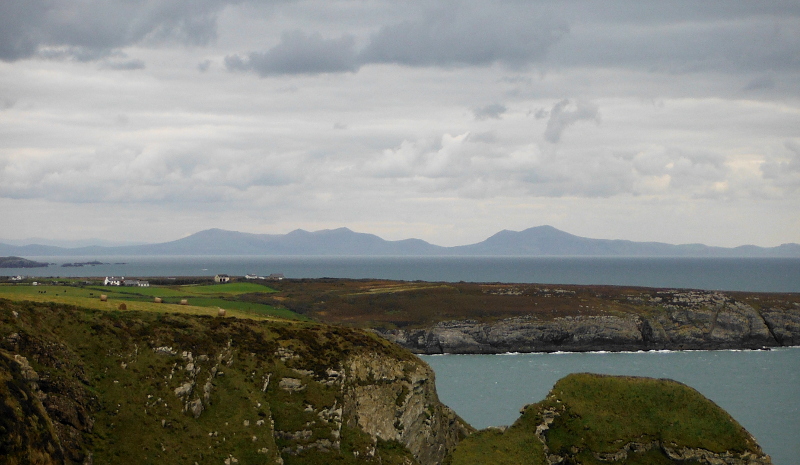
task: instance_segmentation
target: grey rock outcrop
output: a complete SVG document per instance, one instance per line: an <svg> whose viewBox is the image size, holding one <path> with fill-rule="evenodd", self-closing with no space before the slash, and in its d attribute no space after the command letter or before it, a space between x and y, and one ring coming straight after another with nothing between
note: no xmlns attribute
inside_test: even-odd
<svg viewBox="0 0 800 465"><path fill-rule="evenodd" d="M347 363L348 380L345 386L344 415L351 427L358 427L375 439L399 442L408 448L420 464L438 464L452 451L460 440L472 431L450 408L439 402L435 388L434 373L428 366L416 360L403 360L381 357L371 354L360 354L349 359Z"/></svg>
<svg viewBox="0 0 800 465"><path fill-rule="evenodd" d="M426 354L457 353L467 354L484 353L576 351L600 351L754 349L793 345L800 343L800 308L770 308L759 311L722 293L699 291L670 291L647 302L647 312L615 315L561 317L547 320L530 315L483 323L471 320L444 321L427 328L376 330L378 334L416 353Z"/></svg>

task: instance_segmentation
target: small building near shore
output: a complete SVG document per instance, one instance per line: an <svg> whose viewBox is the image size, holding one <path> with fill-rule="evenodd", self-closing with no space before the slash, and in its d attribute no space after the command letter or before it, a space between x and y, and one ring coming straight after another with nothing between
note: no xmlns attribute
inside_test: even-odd
<svg viewBox="0 0 800 465"><path fill-rule="evenodd" d="M230 276L226 274L219 274L215 275L214 280L217 283L226 283L230 282Z"/></svg>

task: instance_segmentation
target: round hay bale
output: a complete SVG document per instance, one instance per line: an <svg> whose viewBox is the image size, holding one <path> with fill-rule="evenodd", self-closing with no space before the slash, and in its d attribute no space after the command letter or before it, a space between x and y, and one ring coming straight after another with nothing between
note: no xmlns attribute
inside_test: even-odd
<svg viewBox="0 0 800 465"><path fill-rule="evenodd" d="M159 304L163 302L162 298L158 297L155 297L154 301L155 303L159 303Z"/></svg>
<svg viewBox="0 0 800 465"><path fill-rule="evenodd" d="M100 295L100 301L105 302L109 299L108 298L107 295Z"/></svg>
<svg viewBox="0 0 800 465"><path fill-rule="evenodd" d="M127 310L127 305L125 303L121 303L118 307L119 310Z"/></svg>
<svg viewBox="0 0 800 465"><path fill-rule="evenodd" d="M181 305L188 305L188 300L186 299L181 299L180 304Z"/></svg>
<svg viewBox="0 0 800 465"><path fill-rule="evenodd" d="M226 310L221 308L219 308L218 311L218 317L225 317L226 315Z"/></svg>

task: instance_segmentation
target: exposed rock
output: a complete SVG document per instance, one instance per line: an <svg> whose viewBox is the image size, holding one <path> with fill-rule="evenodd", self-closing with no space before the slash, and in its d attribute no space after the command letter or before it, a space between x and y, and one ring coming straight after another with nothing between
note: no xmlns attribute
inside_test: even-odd
<svg viewBox="0 0 800 465"><path fill-rule="evenodd" d="M420 463L440 463L462 438L471 433L471 428L447 407L439 403L435 390L434 375L431 369L418 361L386 359L370 354L362 354L350 358L347 362L348 379L343 410L349 425L357 426L373 437L388 441L395 440L406 446Z"/></svg>
<svg viewBox="0 0 800 465"><path fill-rule="evenodd" d="M300 379L292 378L282 378L279 383L279 387L284 390L290 392L298 392L304 390L306 387Z"/></svg>
<svg viewBox="0 0 800 465"><path fill-rule="evenodd" d="M800 312L777 308L761 309L761 314L774 338L783 346L793 346L800 345Z"/></svg>
<svg viewBox="0 0 800 465"><path fill-rule="evenodd" d="M547 320L529 315L485 323L470 320L444 321L427 328L376 330L378 334L416 353L430 354L449 353L487 353L577 351L615 351L703 349L759 349L800 343L800 310L772 308L760 311L721 293L701 291L664 291L646 301L643 297L629 297L639 303L650 305L653 309L645 314L561 317Z"/></svg>
<svg viewBox="0 0 800 465"><path fill-rule="evenodd" d="M192 391L195 383L189 382L183 384L177 388L173 389L176 396L181 397L189 395Z"/></svg>
<svg viewBox="0 0 800 465"><path fill-rule="evenodd" d="M195 418L199 418L202 413L204 409L202 401L199 397L189 403L187 409Z"/></svg>

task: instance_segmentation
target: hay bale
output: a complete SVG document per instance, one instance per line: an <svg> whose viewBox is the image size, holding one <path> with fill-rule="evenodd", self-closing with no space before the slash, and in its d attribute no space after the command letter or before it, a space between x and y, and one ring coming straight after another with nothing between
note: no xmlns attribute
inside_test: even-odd
<svg viewBox="0 0 800 465"><path fill-rule="evenodd" d="M180 304L181 305L188 305L188 300L186 299L181 299Z"/></svg>
<svg viewBox="0 0 800 465"><path fill-rule="evenodd" d="M105 302L109 299L108 298L107 295L100 295L100 301Z"/></svg>
<svg viewBox="0 0 800 465"><path fill-rule="evenodd" d="M226 315L226 310L221 308L219 308L218 311L218 317L225 317Z"/></svg>
<svg viewBox="0 0 800 465"><path fill-rule="evenodd" d="M119 310L127 310L127 305L125 303L121 303L118 307Z"/></svg>
<svg viewBox="0 0 800 465"><path fill-rule="evenodd" d="M155 297L154 301L155 303L159 303L159 304L163 302L162 298L158 297Z"/></svg>

